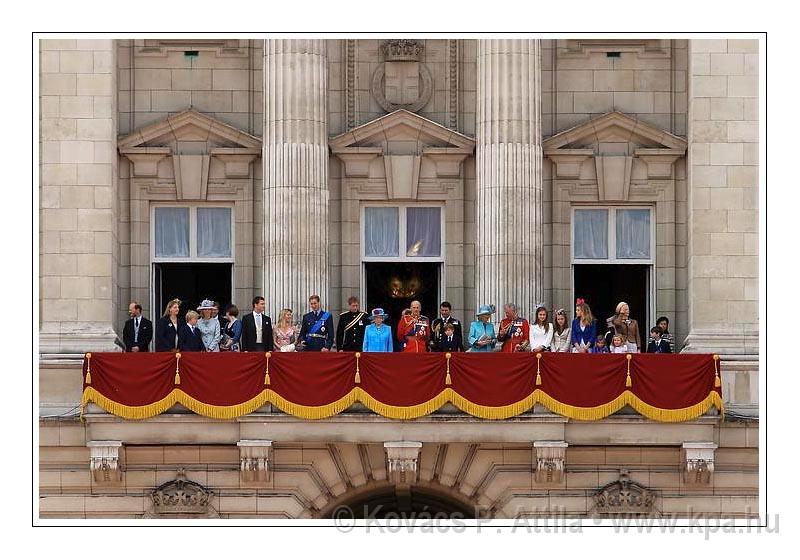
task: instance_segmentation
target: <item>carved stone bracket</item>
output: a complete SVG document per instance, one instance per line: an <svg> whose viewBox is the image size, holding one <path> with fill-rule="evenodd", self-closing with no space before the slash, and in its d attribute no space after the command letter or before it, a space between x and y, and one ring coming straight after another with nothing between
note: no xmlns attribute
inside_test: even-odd
<svg viewBox="0 0 800 560"><path fill-rule="evenodd" d="M536 462L535 481L540 484L553 483L560 483L563 478L565 466L565 454L568 444L564 441L534 441L533 444L536 456Z"/></svg>
<svg viewBox="0 0 800 560"><path fill-rule="evenodd" d="M593 497L594 501L594 512L599 514L610 515L628 514L643 515L652 513L655 507L656 495L653 491L631 480L629 475L629 471L621 468L619 479L599 489Z"/></svg>
<svg viewBox="0 0 800 560"><path fill-rule="evenodd" d="M272 440L242 440L236 443L240 451L240 478L242 482L268 482L270 479L270 470L269 465L272 454Z"/></svg>
<svg viewBox="0 0 800 560"><path fill-rule="evenodd" d="M557 150L545 150L544 155L553 161L555 165L555 176L559 179L578 179L580 176L581 167L584 161L594 155L593 149L559 149Z"/></svg>
<svg viewBox="0 0 800 560"><path fill-rule="evenodd" d="M422 446L422 442L402 441L384 442L384 444L387 460L387 478L392 482L396 484L408 484L413 483L416 479L418 467L419 457Z"/></svg>
<svg viewBox="0 0 800 560"><path fill-rule="evenodd" d="M96 483L107 484L116 484L120 483L122 478L121 471L120 450L123 445L121 441L88 441L86 444L90 451L90 470Z"/></svg>
<svg viewBox="0 0 800 560"><path fill-rule="evenodd" d="M171 154L171 149L168 147L128 147L126 148L120 148L119 152L132 162L133 166L133 176L143 178L158 176L158 163L165 157Z"/></svg>
<svg viewBox="0 0 800 560"><path fill-rule="evenodd" d="M250 175L250 163L260 155L260 150L256 148L215 148L210 151L210 155L222 161L225 166L225 176L230 179L241 178L248 178Z"/></svg>
<svg viewBox="0 0 800 560"><path fill-rule="evenodd" d="M710 442L684 442L682 448L683 472L683 480L685 484L704 486L710 485L713 478L714 466L714 453L718 446L717 444Z"/></svg>

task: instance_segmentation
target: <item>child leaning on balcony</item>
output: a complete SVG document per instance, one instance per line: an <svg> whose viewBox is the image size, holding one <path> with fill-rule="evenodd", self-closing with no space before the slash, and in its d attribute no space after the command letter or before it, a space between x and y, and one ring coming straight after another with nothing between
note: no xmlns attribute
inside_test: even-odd
<svg viewBox="0 0 800 560"><path fill-rule="evenodd" d="M609 349L606 345L605 336L603 335L598 335L594 346L591 350L591 353L609 353Z"/></svg>
<svg viewBox="0 0 800 560"><path fill-rule="evenodd" d="M618 334L615 334L612 339L612 345L610 349L610 353L623 353L621 354L627 353L627 345L624 343L622 335Z"/></svg>

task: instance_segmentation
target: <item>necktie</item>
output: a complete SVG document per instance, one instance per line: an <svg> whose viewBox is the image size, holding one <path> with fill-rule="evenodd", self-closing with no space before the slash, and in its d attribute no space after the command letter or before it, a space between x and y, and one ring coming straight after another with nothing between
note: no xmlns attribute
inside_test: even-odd
<svg viewBox="0 0 800 560"><path fill-rule="evenodd" d="M135 320L135 342L138 342L138 337L139 323L139 319L138 316Z"/></svg>

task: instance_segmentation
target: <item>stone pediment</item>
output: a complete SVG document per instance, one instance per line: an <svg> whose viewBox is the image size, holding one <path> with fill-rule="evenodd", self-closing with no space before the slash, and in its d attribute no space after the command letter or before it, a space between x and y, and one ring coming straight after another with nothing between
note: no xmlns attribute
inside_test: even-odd
<svg viewBox="0 0 800 560"><path fill-rule="evenodd" d="M687 147L687 141L666 131L618 111L614 111L593 119L552 136L542 143L546 154L556 150L591 148L603 144L614 144L629 143L641 148L678 150L683 154Z"/></svg>
<svg viewBox="0 0 800 560"><path fill-rule="evenodd" d="M137 130L118 140L118 151L133 163L133 176L139 178L153 178L158 176L159 161L171 155L173 162L173 173L179 199L206 199L210 160L213 155L223 163L225 178L236 179L248 177L250 172L250 163L261 154L262 144L260 139L210 116L191 108Z"/></svg>
<svg viewBox="0 0 800 560"><path fill-rule="evenodd" d="M435 122L403 109L399 109L330 139L329 144L335 154L367 148L382 148L382 153L394 153L405 152L409 154L432 153L444 149L452 153L470 154L474 151L475 143L474 139L450 129Z"/></svg>
<svg viewBox="0 0 800 560"><path fill-rule="evenodd" d="M136 148L159 147L169 146L177 142L205 142L213 144L221 148L244 150L248 152L260 153L262 143L260 139L210 116L191 108L139 129L119 139L118 146L122 154Z"/></svg>
<svg viewBox="0 0 800 560"><path fill-rule="evenodd" d="M382 160L389 199L416 199L419 180L424 158L434 164L436 178L453 178L459 176L462 161L474 152L475 144L474 139L404 109L399 109L330 139L329 143L332 153L344 162L346 177L369 178L372 164L378 157Z"/></svg>

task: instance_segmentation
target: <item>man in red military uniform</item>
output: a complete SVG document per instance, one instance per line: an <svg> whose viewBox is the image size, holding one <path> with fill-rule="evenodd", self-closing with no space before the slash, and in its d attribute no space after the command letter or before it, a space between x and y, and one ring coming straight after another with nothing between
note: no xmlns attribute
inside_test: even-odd
<svg viewBox="0 0 800 560"><path fill-rule="evenodd" d="M411 304L411 311L410 315L403 315L398 322L397 331L397 337L401 344L403 352L427 352L427 347L430 336L430 322L427 317L421 314L421 302L414 300Z"/></svg>
<svg viewBox="0 0 800 560"><path fill-rule="evenodd" d="M503 342L501 352L524 352L529 351L529 338L530 328L527 320L518 316L518 312L515 304L507 304L504 306L505 318L501 321L497 340Z"/></svg>

